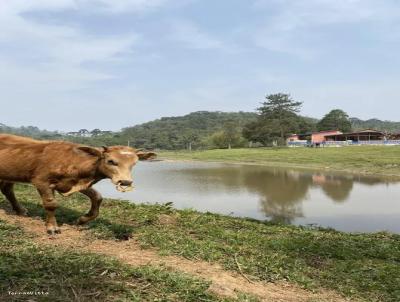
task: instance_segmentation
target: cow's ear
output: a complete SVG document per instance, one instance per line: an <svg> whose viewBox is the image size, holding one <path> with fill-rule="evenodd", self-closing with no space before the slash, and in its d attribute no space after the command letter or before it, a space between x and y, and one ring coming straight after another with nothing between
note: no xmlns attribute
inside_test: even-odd
<svg viewBox="0 0 400 302"><path fill-rule="evenodd" d="M81 146L77 148L77 149L93 156L99 157L103 157L103 152L102 152L96 148L87 146Z"/></svg>
<svg viewBox="0 0 400 302"><path fill-rule="evenodd" d="M157 155L156 153L152 152L147 152L142 150L138 150L137 149L136 154L139 158L139 160L145 160L154 159Z"/></svg>

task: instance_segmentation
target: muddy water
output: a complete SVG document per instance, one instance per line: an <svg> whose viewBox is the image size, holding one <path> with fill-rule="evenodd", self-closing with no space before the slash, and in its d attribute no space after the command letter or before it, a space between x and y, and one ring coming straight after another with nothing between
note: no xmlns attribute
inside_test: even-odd
<svg viewBox="0 0 400 302"><path fill-rule="evenodd" d="M136 202L160 203L171 202L178 208L192 208L202 211L207 211L237 216L250 217L261 220L271 220L300 225L314 224L346 231L357 232L388 231L400 233L400 183L383 178L282 168L274 168L262 166L188 162L174 162L160 161L158 162L140 163L134 168L135 190L127 193L119 193L109 181L104 181L96 185L105 197L126 199Z"/></svg>

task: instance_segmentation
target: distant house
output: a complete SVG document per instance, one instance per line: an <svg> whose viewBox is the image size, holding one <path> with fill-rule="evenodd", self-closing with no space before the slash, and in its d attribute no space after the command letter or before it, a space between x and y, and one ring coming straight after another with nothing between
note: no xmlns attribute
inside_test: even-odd
<svg viewBox="0 0 400 302"><path fill-rule="evenodd" d="M292 134L287 140L288 146L304 146L308 145L315 146L327 146L350 145L400 145L400 133L395 134L385 133L384 132L371 129L365 129L365 130L343 133L337 130L316 132L303 134Z"/></svg>
<svg viewBox="0 0 400 302"><path fill-rule="evenodd" d="M66 134L69 136L79 136L79 132L67 132Z"/></svg>
<svg viewBox="0 0 400 302"><path fill-rule="evenodd" d="M365 130L347 133L333 134L328 135L325 137L327 141L341 142L346 141L350 141L353 143L358 143L369 142L367 143L375 142L379 143L386 140L387 139L384 133L380 131L369 129Z"/></svg>
<svg viewBox="0 0 400 302"><path fill-rule="evenodd" d="M90 137L93 135L86 129L82 129L76 132L68 132L67 134L68 136L83 137Z"/></svg>
<svg viewBox="0 0 400 302"><path fill-rule="evenodd" d="M299 135L295 134L291 134L293 135L290 135L287 139L288 142L292 142L300 140L299 139Z"/></svg>
<svg viewBox="0 0 400 302"><path fill-rule="evenodd" d="M320 146L318 145L322 144L326 142L326 137L330 135L335 135L343 133L337 130L330 130L332 131L327 131L313 132L302 134L294 134L288 137L287 142L289 146L313 145Z"/></svg>
<svg viewBox="0 0 400 302"><path fill-rule="evenodd" d="M65 133L69 136L80 137L91 137L101 135L110 135L114 133L111 131L103 131L99 129L95 129L91 131L89 131L86 129L80 129L79 131L75 132L71 132Z"/></svg>
<svg viewBox="0 0 400 302"><path fill-rule="evenodd" d="M327 137L334 135L338 135L342 134L342 132L337 130L331 130L329 131L323 131L312 133L311 138L311 143L318 146L319 145L324 143L327 141Z"/></svg>
<svg viewBox="0 0 400 302"><path fill-rule="evenodd" d="M293 134L287 138L287 142L288 146L304 146L308 144L307 135L303 134L305 135L295 134Z"/></svg>

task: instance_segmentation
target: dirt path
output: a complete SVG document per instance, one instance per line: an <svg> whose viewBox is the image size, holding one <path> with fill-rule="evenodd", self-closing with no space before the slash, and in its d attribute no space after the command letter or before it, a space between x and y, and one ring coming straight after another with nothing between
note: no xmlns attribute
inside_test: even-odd
<svg viewBox="0 0 400 302"><path fill-rule="evenodd" d="M192 261L181 257L173 256L160 256L156 251L141 249L135 240L122 241L102 240L89 240L85 236L85 232L74 226L64 224L61 227L62 233L53 239L49 239L48 235L45 232L44 224L41 218L22 217L7 213L4 209L0 209L0 219L19 226L23 228L26 232L34 235L34 241L43 245L59 246L87 251L114 257L127 264L137 266L150 264L155 265L163 265L174 270L181 271L211 281L210 291L220 296L229 297L236 297L236 292L248 293L258 297L262 301L283 301L287 302L318 301L348 301L334 292L324 290L316 293L304 290L292 284L284 283L249 282L247 279L238 273L224 270L221 266L202 261Z"/></svg>

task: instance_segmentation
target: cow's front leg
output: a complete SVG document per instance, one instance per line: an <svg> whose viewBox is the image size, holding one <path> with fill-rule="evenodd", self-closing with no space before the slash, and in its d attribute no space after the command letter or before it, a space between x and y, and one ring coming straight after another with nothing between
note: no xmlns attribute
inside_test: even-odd
<svg viewBox="0 0 400 302"><path fill-rule="evenodd" d="M54 190L50 188L47 186L37 186L37 189L42 199L43 206L46 212L46 229L48 234L52 235L61 233L61 232L57 224L56 218L55 215L55 211L58 205L54 195Z"/></svg>
<svg viewBox="0 0 400 302"><path fill-rule="evenodd" d="M80 192L85 195L89 197L91 201L91 207L88 213L84 215L79 218L77 224L81 225L93 220L98 216L99 212L99 208L101 204L102 200L102 196L99 192L92 188L87 188L89 189L81 190Z"/></svg>

